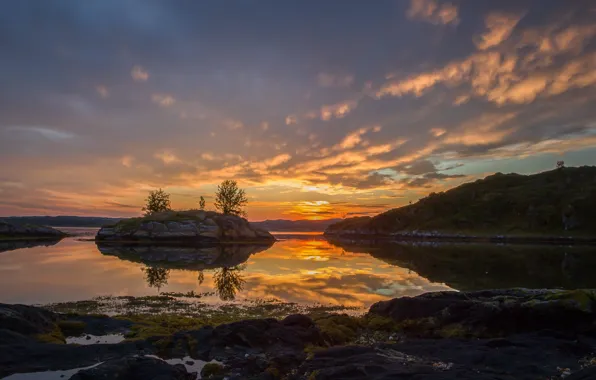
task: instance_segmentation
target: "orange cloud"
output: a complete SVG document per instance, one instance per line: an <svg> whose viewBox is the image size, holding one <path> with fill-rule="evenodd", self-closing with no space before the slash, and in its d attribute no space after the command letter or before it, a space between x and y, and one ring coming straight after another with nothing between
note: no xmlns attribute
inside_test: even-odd
<svg viewBox="0 0 596 380"><path fill-rule="evenodd" d="M153 94L152 97L152 101L157 104L163 107L168 107L174 104L175 102L176 101L174 97L168 94Z"/></svg>
<svg viewBox="0 0 596 380"><path fill-rule="evenodd" d="M148 80L149 78L149 72L142 67L138 65L137 65L132 68L131 72L131 76L135 81L140 82L144 82Z"/></svg>
<svg viewBox="0 0 596 380"><path fill-rule="evenodd" d="M456 25L459 23L458 12L458 8L450 2L442 2L440 3L436 0L411 0L410 7L407 14L411 19L421 20L436 24L441 24L445 25L450 24Z"/></svg>
<svg viewBox="0 0 596 380"><path fill-rule="evenodd" d="M499 45L511 35L514 29L524 15L508 14L499 12L495 12L490 14L486 17L485 22L488 31L479 37L475 42L479 50L485 50Z"/></svg>

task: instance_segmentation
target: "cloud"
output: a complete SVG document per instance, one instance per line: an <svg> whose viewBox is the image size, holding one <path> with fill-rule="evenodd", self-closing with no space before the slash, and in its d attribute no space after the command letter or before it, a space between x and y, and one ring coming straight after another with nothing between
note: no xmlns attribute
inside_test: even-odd
<svg viewBox="0 0 596 380"><path fill-rule="evenodd" d="M321 120L327 121L333 118L342 118L346 116L351 110L357 106L358 102L356 101L345 101L336 104L323 106L320 110L320 116Z"/></svg>
<svg viewBox="0 0 596 380"><path fill-rule="evenodd" d="M523 16L519 14L511 14L499 12L493 12L486 17L485 22L488 31L487 31L476 39L475 43L479 50L485 50L499 45L503 42L508 39L512 32Z"/></svg>
<svg viewBox="0 0 596 380"><path fill-rule="evenodd" d="M410 94L420 98L441 84L452 89L466 84L470 90L469 94L461 95L455 100L455 104L463 104L473 96L483 98L500 106L508 104L530 104L539 97L547 97L559 94L574 88L584 88L596 84L596 53L590 53L582 57L576 57L596 34L596 25L525 29L519 38L501 47L499 51L488 50L476 52L464 59L453 61L441 68L390 81L382 86L376 93L377 97L391 96L400 97ZM567 63L562 66L555 64L561 57L566 57ZM488 48L487 42L482 42L480 48ZM485 41L496 42L497 37Z"/></svg>
<svg viewBox="0 0 596 380"><path fill-rule="evenodd" d="M153 94L151 100L155 103L163 107L168 107L172 105L176 102L175 98L171 95L167 94Z"/></svg>
<svg viewBox="0 0 596 380"><path fill-rule="evenodd" d="M317 79L317 83L322 87L348 87L353 84L354 80L354 76L349 74L340 75L336 75L329 73L322 72L318 74Z"/></svg>
<svg viewBox="0 0 596 380"><path fill-rule="evenodd" d="M96 90L100 97L105 99L109 97L110 93L107 87L102 85L98 85L97 87L96 85Z"/></svg>
<svg viewBox="0 0 596 380"><path fill-rule="evenodd" d="M54 142L58 142L73 139L76 135L73 133L59 130L47 127L33 126L11 126L5 129L8 132L21 134L27 136L40 136L46 139Z"/></svg>
<svg viewBox="0 0 596 380"><path fill-rule="evenodd" d="M135 209L140 209L141 207L136 205L132 205L126 204L121 203L112 201L106 201L105 204L109 206L112 206L120 208Z"/></svg>
<svg viewBox="0 0 596 380"><path fill-rule="evenodd" d="M409 9L407 14L410 19L421 20L436 24L448 25L449 24L456 25L459 23L458 12L458 8L450 2L440 2L437 0L411 0Z"/></svg>
<svg viewBox="0 0 596 380"><path fill-rule="evenodd" d="M142 67L138 65L137 65L132 68L131 72L131 76L135 81L140 82L146 82L149 78L149 72Z"/></svg>
<svg viewBox="0 0 596 380"><path fill-rule="evenodd" d="M175 154L169 151L163 151L155 154L154 157L160 160L165 164L170 164L182 161L175 155Z"/></svg>
<svg viewBox="0 0 596 380"><path fill-rule="evenodd" d="M121 157L121 161L122 165L128 168L132 167L133 161L134 161L134 157L128 155Z"/></svg>
<svg viewBox="0 0 596 380"><path fill-rule="evenodd" d="M287 117L286 115L285 121L286 125L290 125L297 124L298 122L298 120L296 116L294 115L288 115Z"/></svg>
<svg viewBox="0 0 596 380"><path fill-rule="evenodd" d="M405 163L400 165L396 168L396 171L404 173L410 175L418 175L436 172L437 168L431 161L424 159L409 163Z"/></svg>

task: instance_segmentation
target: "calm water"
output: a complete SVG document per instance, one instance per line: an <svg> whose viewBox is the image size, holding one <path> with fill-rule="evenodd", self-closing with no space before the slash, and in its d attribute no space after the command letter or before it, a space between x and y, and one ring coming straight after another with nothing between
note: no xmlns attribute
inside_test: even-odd
<svg viewBox="0 0 596 380"><path fill-rule="evenodd" d="M23 248L0 246L0 302L34 304L88 299L102 295L154 295L160 292L215 292L213 300L277 299L281 301L309 304L316 303L363 307L384 299L450 289L469 290L504 287L559 288L596 288L596 277L592 274L596 265L596 249L576 247L546 247L441 244L362 246L332 243L315 234L305 235L284 234L278 236L283 239L269 248L244 246L222 250L213 249L196 252L181 249L164 249L138 250L97 247L94 242L80 240L92 237L94 230L80 228L78 232L90 235L64 239L56 245Z"/></svg>

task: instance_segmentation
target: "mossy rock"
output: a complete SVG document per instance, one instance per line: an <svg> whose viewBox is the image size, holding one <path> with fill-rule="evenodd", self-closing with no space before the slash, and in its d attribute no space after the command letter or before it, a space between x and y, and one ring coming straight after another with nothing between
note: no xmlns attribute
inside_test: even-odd
<svg viewBox="0 0 596 380"><path fill-rule="evenodd" d="M558 291L544 297L545 300L552 301L561 301L569 304L575 307L584 312L590 313L594 311L594 306L596 303L596 291L592 290L578 289L579 290Z"/></svg>
<svg viewBox="0 0 596 380"><path fill-rule="evenodd" d="M345 344L355 339L359 330L363 327L362 321L358 318L343 314L331 314L319 318L314 321L320 330L328 344L332 345Z"/></svg>
<svg viewBox="0 0 596 380"><path fill-rule="evenodd" d="M43 343L60 344L64 344L66 343L65 338L62 331L58 325L55 325L54 329L44 334L39 334L35 336L36 340Z"/></svg>
<svg viewBox="0 0 596 380"><path fill-rule="evenodd" d="M207 363L200 372L201 378L206 379L213 378L221 376L225 373L225 367L222 365L218 363Z"/></svg>
<svg viewBox="0 0 596 380"><path fill-rule="evenodd" d="M58 321L57 324L64 336L68 337L71 336L81 336L84 332L86 327L86 323L81 321L70 320Z"/></svg>

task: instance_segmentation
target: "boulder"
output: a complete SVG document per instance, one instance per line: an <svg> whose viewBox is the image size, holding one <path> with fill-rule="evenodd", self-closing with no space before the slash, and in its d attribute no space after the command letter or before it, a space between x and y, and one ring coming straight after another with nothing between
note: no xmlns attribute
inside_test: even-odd
<svg viewBox="0 0 596 380"><path fill-rule="evenodd" d="M96 241L109 242L154 242L196 244L203 244L223 242L274 242L274 237L268 232L252 226L246 219L232 215L224 215L213 212L199 211L185 211L177 212L172 211L168 212L156 213L145 217L122 220L115 225L101 227L96 236Z"/></svg>
<svg viewBox="0 0 596 380"><path fill-rule="evenodd" d="M428 293L415 297L405 297L379 302L371 306L369 313L391 318L404 324L423 326L424 330L450 335L487 335L506 334L542 330L546 329L584 333L596 331L596 290L549 290L505 289L470 292L444 292Z"/></svg>
<svg viewBox="0 0 596 380"><path fill-rule="evenodd" d="M24 335L29 336L47 333L51 331L56 327L57 315L47 310L35 307L23 305L18 305L0 304L0 328Z"/></svg>

